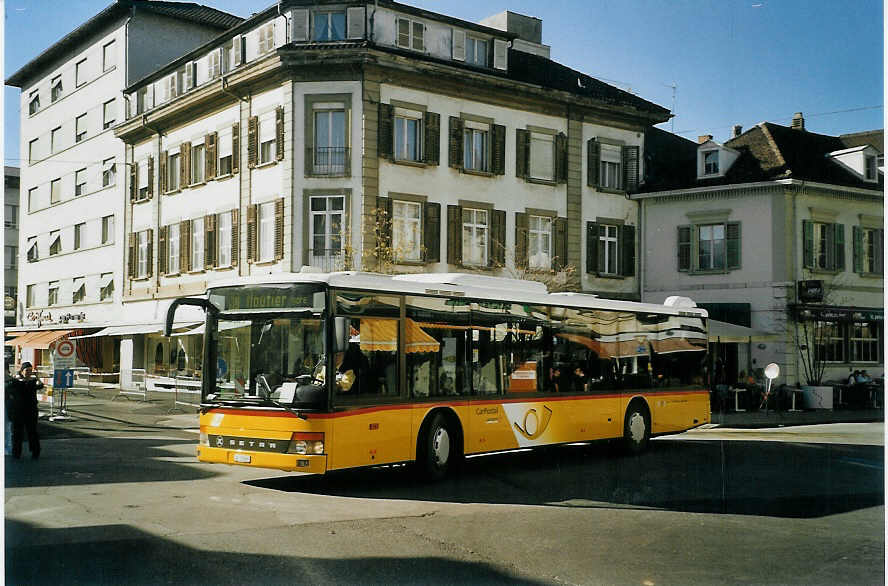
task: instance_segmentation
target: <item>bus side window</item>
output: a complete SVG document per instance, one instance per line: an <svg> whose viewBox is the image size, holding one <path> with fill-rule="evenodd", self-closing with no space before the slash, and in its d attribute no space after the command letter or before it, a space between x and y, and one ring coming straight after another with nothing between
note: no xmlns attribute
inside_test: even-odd
<svg viewBox="0 0 888 586"><path fill-rule="evenodd" d="M458 396L469 392L468 378L469 366L467 361L469 326L468 306L451 304L453 300L423 297L407 297L407 314L406 327L407 337L405 341L407 378L409 396L420 398Z"/></svg>

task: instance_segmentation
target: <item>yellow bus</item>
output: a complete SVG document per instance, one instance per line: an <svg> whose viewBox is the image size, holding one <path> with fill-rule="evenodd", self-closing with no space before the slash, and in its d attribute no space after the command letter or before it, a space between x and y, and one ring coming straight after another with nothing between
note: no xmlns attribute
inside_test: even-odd
<svg viewBox="0 0 888 586"><path fill-rule="evenodd" d="M632 453L644 450L652 436L678 433L710 422L710 402L705 380L707 357L707 313L685 297L669 298L664 305L633 303L574 293L550 293L538 282L457 273L390 276L355 272L293 274L238 281L211 287L205 297L175 299L167 313L167 329L181 305L195 305L205 310L199 445L196 452L200 461L320 474L348 468L412 462L427 476L438 479L460 464L464 456L538 446L621 438Z"/></svg>

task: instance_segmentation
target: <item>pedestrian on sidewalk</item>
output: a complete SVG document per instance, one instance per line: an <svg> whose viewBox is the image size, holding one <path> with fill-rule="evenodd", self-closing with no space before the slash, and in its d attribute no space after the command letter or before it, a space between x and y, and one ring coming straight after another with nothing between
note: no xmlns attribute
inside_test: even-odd
<svg viewBox="0 0 888 586"><path fill-rule="evenodd" d="M38 459L40 454L40 444L37 430L38 414L37 391L45 386L34 373L30 362L23 362L19 374L8 383L5 390L7 415L12 423L12 455L14 459L21 459L23 434L27 433L29 449L33 459Z"/></svg>

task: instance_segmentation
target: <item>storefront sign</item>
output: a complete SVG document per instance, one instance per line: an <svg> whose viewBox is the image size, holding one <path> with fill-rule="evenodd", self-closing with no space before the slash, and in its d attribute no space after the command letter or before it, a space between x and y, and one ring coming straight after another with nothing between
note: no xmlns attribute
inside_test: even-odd
<svg viewBox="0 0 888 586"><path fill-rule="evenodd" d="M803 320L811 320L833 322L879 322L883 321L884 311L880 309L819 306L811 306L799 305L795 307L796 318Z"/></svg>
<svg viewBox="0 0 888 586"><path fill-rule="evenodd" d="M803 280L798 282L798 297L799 301L805 303L818 302L822 302L824 297L823 280Z"/></svg>
<svg viewBox="0 0 888 586"><path fill-rule="evenodd" d="M7 294L4 299L4 307L5 311L14 311L15 309L16 302L15 298Z"/></svg>
<svg viewBox="0 0 888 586"><path fill-rule="evenodd" d="M81 323L85 322L87 317L84 311L76 314L70 313L59 314L54 317L50 311L45 310L29 311L26 316L27 321L34 322L39 326L46 324L58 324Z"/></svg>

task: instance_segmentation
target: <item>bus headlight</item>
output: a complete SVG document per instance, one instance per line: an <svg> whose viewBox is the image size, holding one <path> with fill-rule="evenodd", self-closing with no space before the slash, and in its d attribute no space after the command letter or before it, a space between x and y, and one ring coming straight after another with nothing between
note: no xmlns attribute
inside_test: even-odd
<svg viewBox="0 0 888 586"><path fill-rule="evenodd" d="M318 455L324 454L324 433L299 432L293 432L288 450L288 453Z"/></svg>
<svg viewBox="0 0 888 586"><path fill-rule="evenodd" d="M209 442L208 435L205 431L200 431L199 438L199 445L205 446L209 446Z"/></svg>

